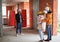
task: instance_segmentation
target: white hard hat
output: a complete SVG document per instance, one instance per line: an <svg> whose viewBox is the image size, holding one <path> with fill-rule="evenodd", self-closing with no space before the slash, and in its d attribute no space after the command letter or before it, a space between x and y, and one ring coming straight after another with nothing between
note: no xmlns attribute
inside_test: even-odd
<svg viewBox="0 0 60 42"><path fill-rule="evenodd" d="M43 11L45 15L46 14L49 13L45 10Z"/></svg>

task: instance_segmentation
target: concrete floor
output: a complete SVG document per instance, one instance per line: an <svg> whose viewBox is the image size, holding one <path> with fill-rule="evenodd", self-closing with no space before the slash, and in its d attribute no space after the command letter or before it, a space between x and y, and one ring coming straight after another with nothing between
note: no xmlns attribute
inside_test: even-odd
<svg viewBox="0 0 60 42"><path fill-rule="evenodd" d="M19 34L16 38L15 29L13 28L9 29L11 28L7 29L4 29L4 34L2 38L0 38L0 42L39 42L40 38L38 32L35 30L29 29L31 30L26 29L28 30L23 30L23 34L25 35L21 35ZM57 36L52 36L52 40L49 42L60 42L60 34L59 32ZM46 40L46 37L45 38ZM45 41L44 40L44 42L45 42Z"/></svg>

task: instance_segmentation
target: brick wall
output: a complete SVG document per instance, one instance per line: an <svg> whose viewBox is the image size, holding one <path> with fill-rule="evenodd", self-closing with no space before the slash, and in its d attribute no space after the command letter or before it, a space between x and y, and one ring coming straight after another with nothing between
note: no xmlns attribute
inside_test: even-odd
<svg viewBox="0 0 60 42"><path fill-rule="evenodd" d="M53 34L56 35L57 33L57 29L58 17L58 9L57 11L58 7L58 0L54 0L53 3Z"/></svg>
<svg viewBox="0 0 60 42"><path fill-rule="evenodd" d="M47 2L48 4L49 2L49 8L50 6L52 10L53 6L52 3L53 5L53 0L39 0L39 5L40 3L39 8L42 12L45 7Z"/></svg>
<svg viewBox="0 0 60 42"><path fill-rule="evenodd" d="M19 5L19 9L24 9L24 2L20 2Z"/></svg>
<svg viewBox="0 0 60 42"><path fill-rule="evenodd" d="M33 0L29 0L29 8L30 18L33 19ZM30 20L31 25L30 25L32 29L33 27L33 20Z"/></svg>

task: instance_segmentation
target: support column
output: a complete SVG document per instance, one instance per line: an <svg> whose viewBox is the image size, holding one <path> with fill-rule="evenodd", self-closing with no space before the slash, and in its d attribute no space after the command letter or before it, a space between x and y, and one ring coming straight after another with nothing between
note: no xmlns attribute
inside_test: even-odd
<svg viewBox="0 0 60 42"><path fill-rule="evenodd" d="M37 13L39 10L39 0L33 0L33 28L37 29Z"/></svg>
<svg viewBox="0 0 60 42"><path fill-rule="evenodd" d="M58 0L53 0L53 35L57 35L57 29L58 17Z"/></svg>
<svg viewBox="0 0 60 42"><path fill-rule="evenodd" d="M2 0L0 0L0 37L4 36L3 35L3 31L2 24Z"/></svg>

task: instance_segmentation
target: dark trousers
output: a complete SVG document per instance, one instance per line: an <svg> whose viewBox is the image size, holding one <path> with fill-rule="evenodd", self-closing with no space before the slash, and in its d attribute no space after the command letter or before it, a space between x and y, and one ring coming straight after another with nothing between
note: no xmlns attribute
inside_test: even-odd
<svg viewBox="0 0 60 42"><path fill-rule="evenodd" d="M18 28L21 34L22 31L22 23L17 23L16 26L16 35L18 32Z"/></svg>
<svg viewBox="0 0 60 42"><path fill-rule="evenodd" d="M46 26L47 30L47 34L49 40L50 39L52 38L52 29L51 31L52 25L48 25Z"/></svg>

